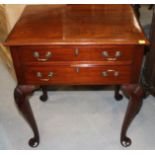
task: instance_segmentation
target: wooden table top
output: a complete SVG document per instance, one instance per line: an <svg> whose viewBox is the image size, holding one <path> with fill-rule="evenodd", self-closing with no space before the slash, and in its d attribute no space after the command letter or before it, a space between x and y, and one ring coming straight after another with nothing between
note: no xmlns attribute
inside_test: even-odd
<svg viewBox="0 0 155 155"><path fill-rule="evenodd" d="M5 43L5 45L13 46L18 45L91 45L116 44L149 44L137 20L134 12L131 5L95 5L90 5L30 5L26 7L21 17L10 34L8 38Z"/></svg>

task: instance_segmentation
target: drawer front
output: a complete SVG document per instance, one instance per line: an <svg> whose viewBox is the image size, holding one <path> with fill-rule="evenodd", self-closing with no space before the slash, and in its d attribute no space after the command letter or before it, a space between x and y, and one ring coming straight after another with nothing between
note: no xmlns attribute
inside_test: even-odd
<svg viewBox="0 0 155 155"><path fill-rule="evenodd" d="M78 84L76 85L85 84L120 84L127 83L131 82L131 67L129 66L105 66L85 67L80 67L60 66L43 66L45 67L40 66L36 67L30 66L32 67L25 67L24 70L25 83L28 84L67 84L71 85Z"/></svg>
<svg viewBox="0 0 155 155"><path fill-rule="evenodd" d="M130 46L111 46L93 47L87 46L79 47L75 47L65 46L59 47L37 46L32 46L28 47L19 47L19 54L21 59L23 63L28 62L42 62L61 61L127 61L132 60L134 49L135 51L134 47Z"/></svg>

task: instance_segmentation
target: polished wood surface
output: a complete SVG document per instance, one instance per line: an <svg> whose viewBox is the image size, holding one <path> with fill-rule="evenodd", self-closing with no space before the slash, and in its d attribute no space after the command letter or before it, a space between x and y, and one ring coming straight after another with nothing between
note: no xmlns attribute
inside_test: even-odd
<svg viewBox="0 0 155 155"><path fill-rule="evenodd" d="M31 107L29 103L28 96L33 94L32 93L37 89L37 86L30 85L28 86L24 85L26 86L17 86L14 91L14 94L15 102L19 111L20 113L21 111L21 113L32 129L33 133L34 133L34 137L32 137L29 141L29 145L34 147L38 146L39 142L40 141L38 128L34 118L33 113Z"/></svg>
<svg viewBox="0 0 155 155"><path fill-rule="evenodd" d="M121 93L119 95L120 87L129 94L130 100L129 104L122 128L121 137L121 144L126 147L131 145L131 140L126 136L128 127L133 119L142 100L143 92L141 85L139 84L140 78L141 65L143 57L144 48L148 43L138 22L133 9L130 5L36 5L29 5L26 9L4 44L10 46L11 52L18 81L18 85L15 91L15 100L19 110L21 111L30 125L34 133L34 137L30 140L29 145L33 147L37 146L39 143L39 134L27 98L38 86L42 89L43 93L40 98L43 102L48 99L46 88L49 85L116 85L115 97L117 101L122 99Z"/></svg>
<svg viewBox="0 0 155 155"><path fill-rule="evenodd" d="M51 52L51 54L50 58L46 61L44 61L45 63L49 62L60 61L108 61L110 62L115 61L119 62L118 61L122 62L123 61L132 61L134 54L133 52L136 52L137 46L132 46L126 45L122 46L118 45L112 46L113 45L109 46L27 46L18 47L18 50L23 52L19 52L20 57L23 61L23 63L28 62L41 62L37 58L33 57L36 51L39 55L40 60L41 59L45 59L48 52ZM107 54L107 55L104 54L108 53Z"/></svg>
<svg viewBox="0 0 155 155"><path fill-rule="evenodd" d="M139 44L139 40L144 40L144 44L148 43L140 26L133 11L132 6L128 5L54 5L32 5L31 6L27 6L23 14L12 31L7 40L5 44L8 45L58 45L84 44L82 45L91 44L135 44Z"/></svg>
<svg viewBox="0 0 155 155"><path fill-rule="evenodd" d="M61 84L70 84L77 85L87 84L91 85L96 84L111 84L109 85L118 84L123 84L128 83L132 80L131 75L131 67L127 66L118 66L114 65L116 66L106 66L86 67L78 67L60 66L62 67L54 66L42 67L40 66L36 67L34 66L30 68L29 67L25 68L24 69L25 76L25 80L24 78L26 84L41 84L45 85L50 84L54 85ZM41 74L41 77L37 77L37 74ZM49 76L50 72L53 75Z"/></svg>
<svg viewBox="0 0 155 155"><path fill-rule="evenodd" d="M129 97L129 102L126 113L124 119L123 125L122 127L120 141L123 146L127 147L131 145L132 141L127 135L127 130L130 125L132 121L138 113L139 113L143 102L144 92L143 88L141 84L134 84L132 85L123 85L122 88L123 92Z"/></svg>
<svg viewBox="0 0 155 155"><path fill-rule="evenodd" d="M134 45L115 46L111 45L112 46L107 46L50 46L29 46L11 47L12 56L14 60L14 64L17 76L18 82L20 84L35 84L37 83L41 85L47 84L47 82L43 82L38 80L34 76L33 72L28 72L34 70L40 72L44 68L48 72L52 72L56 69L62 72L60 77L62 81L68 72L65 73L65 69L61 69L67 66L70 68L81 68L79 71L79 76L76 77L76 82L71 80L69 75L67 81L62 82L61 80L56 82L58 84L74 84L78 85L85 84L111 84L136 83L139 81L139 75L141 67L141 63L143 55L143 50L144 46ZM89 82L81 80L84 77L80 76L83 67L86 72L91 70L91 68L94 72L93 67L102 68L103 71L108 70L112 70L116 66L123 69L125 65L129 69L122 71L125 72L129 71L130 78L126 77L123 73L124 76L123 81L119 80L112 81L114 80L111 76L107 78L103 78L100 81L100 76L94 76L94 80L92 80L92 77L88 76L87 79ZM46 55L50 51L51 55L47 60ZM35 51L39 54L39 58L34 56ZM118 58L116 55L117 52L120 52L121 54ZM29 76L34 78L29 81L27 79ZM76 49L78 49L78 54L75 53ZM103 53L108 52L108 56ZM107 65L108 67L110 69L107 69ZM53 84L51 80L49 81ZM97 78L99 78L97 82Z"/></svg>

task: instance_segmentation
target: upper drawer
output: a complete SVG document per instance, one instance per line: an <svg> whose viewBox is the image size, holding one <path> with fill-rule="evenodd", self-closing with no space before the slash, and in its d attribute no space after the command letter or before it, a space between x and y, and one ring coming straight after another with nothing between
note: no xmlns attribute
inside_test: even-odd
<svg viewBox="0 0 155 155"><path fill-rule="evenodd" d="M61 46L57 47L53 46L26 46L24 47L19 47L19 54L22 61L23 62L42 62L61 61L125 61L132 60L133 53L135 50L134 46L101 46L97 47L85 46L75 46L77 47L71 46Z"/></svg>

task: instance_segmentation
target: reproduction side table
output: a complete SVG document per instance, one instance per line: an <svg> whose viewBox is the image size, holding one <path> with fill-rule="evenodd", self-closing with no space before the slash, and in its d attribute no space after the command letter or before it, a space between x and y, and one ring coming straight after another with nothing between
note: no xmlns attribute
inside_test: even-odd
<svg viewBox="0 0 155 155"><path fill-rule="evenodd" d="M39 132L27 97L32 94L33 91L39 88L43 89L43 94L40 99L44 101L47 100L46 86L51 85L116 85L115 98L118 100L123 97L119 94L120 87L124 93L130 97L129 103L122 127L121 136L121 144L126 147L131 144L131 140L126 135L128 127L133 119L140 109L144 92L140 82L140 72L144 48L149 43L146 39L142 30L138 22L133 9L131 5L32 5L25 7L24 12L12 31L4 44L10 47L18 82L14 92L15 101L18 108L28 122L34 133L34 137L29 140L29 145L33 147L37 146L39 143Z"/></svg>

